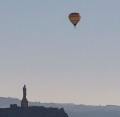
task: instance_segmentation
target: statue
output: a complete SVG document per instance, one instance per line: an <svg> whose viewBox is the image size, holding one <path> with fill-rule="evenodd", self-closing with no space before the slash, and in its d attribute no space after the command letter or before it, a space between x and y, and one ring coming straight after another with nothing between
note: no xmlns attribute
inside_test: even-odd
<svg viewBox="0 0 120 117"><path fill-rule="evenodd" d="M21 103L21 107L28 107L28 102L26 97L26 93L27 89L26 90L26 85L24 85L23 90L23 97Z"/></svg>
<svg viewBox="0 0 120 117"><path fill-rule="evenodd" d="M23 90L23 98L26 98L26 85L24 85Z"/></svg>

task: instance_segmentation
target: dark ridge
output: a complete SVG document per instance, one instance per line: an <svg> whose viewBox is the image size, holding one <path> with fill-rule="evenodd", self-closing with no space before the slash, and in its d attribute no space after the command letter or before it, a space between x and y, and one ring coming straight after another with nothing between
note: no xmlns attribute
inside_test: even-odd
<svg viewBox="0 0 120 117"><path fill-rule="evenodd" d="M11 105L10 108L0 108L0 117L68 117L68 116L65 112L63 108L60 109L56 108L51 108L53 107L48 108L42 107L44 106L38 107L38 106L22 108L21 107L17 107L17 105Z"/></svg>

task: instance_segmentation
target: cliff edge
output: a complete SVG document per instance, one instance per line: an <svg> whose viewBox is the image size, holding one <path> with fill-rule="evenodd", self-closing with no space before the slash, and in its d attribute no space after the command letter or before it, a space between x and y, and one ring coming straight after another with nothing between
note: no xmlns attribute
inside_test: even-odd
<svg viewBox="0 0 120 117"><path fill-rule="evenodd" d="M56 108L49 107L51 108L47 108L40 106L42 107L36 107L38 106L24 108L13 106L9 107L11 108L0 108L0 117L68 117L67 112L66 114L63 108L60 109Z"/></svg>

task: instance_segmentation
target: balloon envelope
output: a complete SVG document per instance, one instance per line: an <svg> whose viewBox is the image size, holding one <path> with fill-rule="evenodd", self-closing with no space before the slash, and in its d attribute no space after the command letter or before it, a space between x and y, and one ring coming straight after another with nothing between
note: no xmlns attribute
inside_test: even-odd
<svg viewBox="0 0 120 117"><path fill-rule="evenodd" d="M79 21L80 21L81 17L79 13L70 13L69 15L69 19L74 26L76 26Z"/></svg>

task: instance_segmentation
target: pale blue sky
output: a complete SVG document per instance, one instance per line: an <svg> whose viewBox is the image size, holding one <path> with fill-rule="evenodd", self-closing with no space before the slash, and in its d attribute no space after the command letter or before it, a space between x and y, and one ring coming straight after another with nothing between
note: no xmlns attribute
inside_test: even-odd
<svg viewBox="0 0 120 117"><path fill-rule="evenodd" d="M49 102L55 102L83 104L91 104L96 105L100 104L104 105L109 104L116 104L120 105L120 36L120 0L0 0L0 96L7 97L15 97L21 99L22 97L22 88L25 83L28 89L28 100L32 101ZM68 15L72 12L78 12L81 14L82 18L75 29L69 20Z"/></svg>

